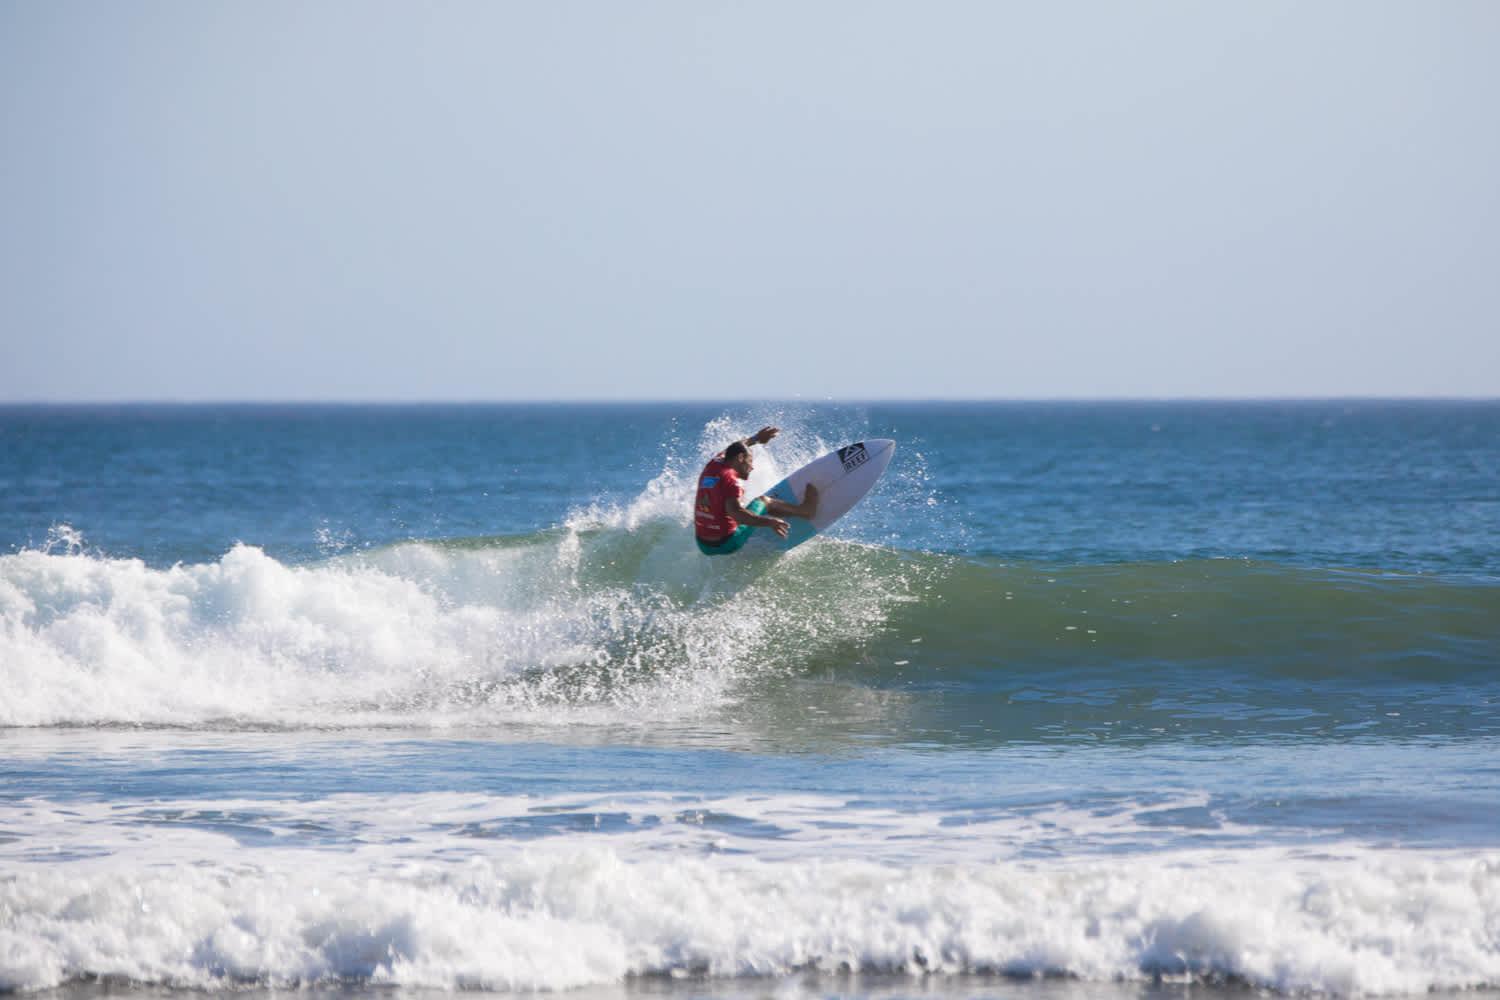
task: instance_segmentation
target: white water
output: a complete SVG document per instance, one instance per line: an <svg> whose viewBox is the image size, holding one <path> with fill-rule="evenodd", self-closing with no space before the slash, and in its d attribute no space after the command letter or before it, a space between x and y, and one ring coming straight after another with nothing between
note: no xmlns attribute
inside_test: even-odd
<svg viewBox="0 0 1500 1000"><path fill-rule="evenodd" d="M1500 983L1500 856L1429 852L1368 852L1352 845L1314 855L1277 850L1173 851L1135 857L1093 856L1040 864L990 852L986 835L942 833L913 829L948 861L881 861L893 825L924 826L921 818L849 814L854 825L868 824L871 851L824 856L817 819L843 818L833 802L803 798L686 804L663 797L615 804L629 815L618 835L574 833L533 841L485 837L486 826L563 804L457 796L350 796L311 805L293 802L157 803L122 813L105 805L28 803L6 809L5 823L58 832L55 852L8 844L0 884L0 988L40 989L88 976L209 989L238 981L287 986L342 979L441 988L555 989L618 982L631 975L771 976L799 969L940 973L1068 974L1088 980L1143 979L1157 974L1230 977L1282 991L1409 992ZM705 808L747 811L790 826L791 844L772 841L758 856L736 853L753 839L705 828ZM340 827L358 820L383 833L376 844L342 839ZM236 841L253 828L258 846L247 853ZM321 844L305 828L322 823L331 837Z"/></svg>
<svg viewBox="0 0 1500 1000"><path fill-rule="evenodd" d="M286 566L253 547L238 545L216 563L157 570L135 560L27 552L0 558L0 662L5 668L6 697L0 700L0 726L103 724L352 726L375 725L482 725L511 721L571 723L685 716L725 705L734 683L748 672L784 671L829 644L854 642L879 623L903 582L825 573L839 592L789 615L798 594L773 572L763 580L744 567L741 577L700 582L691 599L636 581L631 561L650 574L685 541L664 531L618 557L609 550L637 545L637 536L606 530L591 536L564 531L520 546L457 550L419 543L316 566Z"/></svg>

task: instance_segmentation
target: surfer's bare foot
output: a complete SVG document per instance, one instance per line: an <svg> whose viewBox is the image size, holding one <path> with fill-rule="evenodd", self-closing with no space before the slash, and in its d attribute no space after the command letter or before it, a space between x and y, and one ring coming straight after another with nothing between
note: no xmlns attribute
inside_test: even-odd
<svg viewBox="0 0 1500 1000"><path fill-rule="evenodd" d="M818 508L819 494L816 486L809 482L799 509L800 516L809 519L815 516Z"/></svg>

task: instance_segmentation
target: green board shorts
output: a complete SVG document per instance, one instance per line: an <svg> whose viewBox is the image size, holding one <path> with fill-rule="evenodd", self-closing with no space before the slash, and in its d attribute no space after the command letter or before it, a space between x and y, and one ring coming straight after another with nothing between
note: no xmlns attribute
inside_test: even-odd
<svg viewBox="0 0 1500 1000"><path fill-rule="evenodd" d="M695 539L700 552L709 556L728 555L737 552L746 542L751 534L756 530L754 526L742 523L730 537L715 545L708 544L699 539ZM756 515L763 515L767 505L758 497L745 507L747 511Z"/></svg>

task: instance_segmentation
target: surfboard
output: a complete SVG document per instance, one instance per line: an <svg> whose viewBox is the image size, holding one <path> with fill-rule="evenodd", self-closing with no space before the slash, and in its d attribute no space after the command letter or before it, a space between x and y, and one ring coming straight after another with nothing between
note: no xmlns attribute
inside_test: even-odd
<svg viewBox="0 0 1500 1000"><path fill-rule="evenodd" d="M788 518L789 532L787 539L781 539L769 528L756 528L745 544L782 550L790 550L826 530L851 510L874 486L888 467L894 454L895 442L890 439L874 439L851 444L824 455L795 471L763 494L794 504L799 504L809 483L816 485L819 492L819 507L813 519Z"/></svg>

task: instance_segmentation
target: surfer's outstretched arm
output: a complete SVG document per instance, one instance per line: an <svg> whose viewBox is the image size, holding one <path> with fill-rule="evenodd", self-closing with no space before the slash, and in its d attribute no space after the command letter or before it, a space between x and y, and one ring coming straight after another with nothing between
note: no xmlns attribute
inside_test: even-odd
<svg viewBox="0 0 1500 1000"><path fill-rule="evenodd" d="M768 512L779 517L798 517L806 519L810 519L815 516L818 505L818 491L816 486L809 483L801 503L794 505L770 496L766 496L759 498L764 501Z"/></svg>
<svg viewBox="0 0 1500 1000"><path fill-rule="evenodd" d="M733 443L741 444L748 448L758 444L763 444L767 443L779 434L779 428L772 426L766 426L750 436Z"/></svg>

